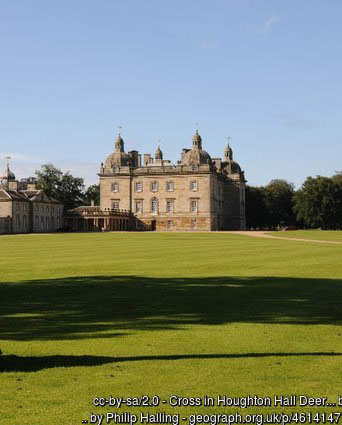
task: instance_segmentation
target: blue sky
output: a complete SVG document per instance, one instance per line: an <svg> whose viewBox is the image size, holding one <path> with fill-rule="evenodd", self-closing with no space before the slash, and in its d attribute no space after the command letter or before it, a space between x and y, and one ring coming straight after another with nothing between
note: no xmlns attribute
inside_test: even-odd
<svg viewBox="0 0 342 425"><path fill-rule="evenodd" d="M331 175L342 169L341 116L342 107L341 0L186 0L67 0L0 0L0 169L4 168L6 154L11 153L13 170L19 178L34 173L41 163L50 162L63 169L84 177L87 184L96 183L98 166L112 150L117 128L121 124L126 150L136 149L143 153L154 153L159 139L166 159L177 160L183 147L189 147L197 122L203 139L203 146L213 157L222 156L227 136L231 136L235 159L240 163L250 184L262 186L274 178L284 178L299 186L308 175Z"/></svg>

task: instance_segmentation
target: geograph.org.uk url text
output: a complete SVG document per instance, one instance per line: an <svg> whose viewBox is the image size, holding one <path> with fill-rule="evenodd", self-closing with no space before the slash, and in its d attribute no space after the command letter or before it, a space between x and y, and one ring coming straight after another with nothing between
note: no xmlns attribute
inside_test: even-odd
<svg viewBox="0 0 342 425"><path fill-rule="evenodd" d="M185 416L177 414L169 414L162 412L152 413L146 412L142 412L138 414L133 414L129 412L124 412L120 413L114 412L107 412L103 414L90 413L90 420L83 420L82 424L94 424L98 425L109 424L126 424L131 425L140 424L149 425L147 424L194 425L203 424L210 425L229 424L227 425L237 424L253 424L257 425L270 424L279 424L283 425L290 424L338 424L342 416L341 412L326 413L322 412L318 412L314 413L306 412L278 413L274 412L261 414L242 414L238 413L226 414L192 414Z"/></svg>

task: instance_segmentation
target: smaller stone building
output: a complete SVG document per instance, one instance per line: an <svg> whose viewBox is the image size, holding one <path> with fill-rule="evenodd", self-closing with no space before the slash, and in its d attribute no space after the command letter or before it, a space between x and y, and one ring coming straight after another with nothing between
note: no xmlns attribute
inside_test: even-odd
<svg viewBox="0 0 342 425"><path fill-rule="evenodd" d="M9 163L7 167L0 179L0 234L9 233L53 232L64 227L63 214L64 207L62 203L55 199L45 194L43 190L36 189L36 183L32 180L28 180L26 186L22 186L22 190L19 190L19 186L14 174L9 170Z"/></svg>

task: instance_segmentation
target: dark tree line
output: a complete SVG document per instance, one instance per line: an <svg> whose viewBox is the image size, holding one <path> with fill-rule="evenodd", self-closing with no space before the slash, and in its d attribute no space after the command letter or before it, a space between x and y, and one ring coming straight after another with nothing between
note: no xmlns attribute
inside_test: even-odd
<svg viewBox="0 0 342 425"><path fill-rule="evenodd" d="M246 186L246 220L247 228L254 229L273 229L285 226L295 226L307 228L338 229L342 229L342 173L338 173L331 177L324 177L320 176L307 178L299 190L295 190L293 184L279 179L271 181L268 185L260 187Z"/></svg>

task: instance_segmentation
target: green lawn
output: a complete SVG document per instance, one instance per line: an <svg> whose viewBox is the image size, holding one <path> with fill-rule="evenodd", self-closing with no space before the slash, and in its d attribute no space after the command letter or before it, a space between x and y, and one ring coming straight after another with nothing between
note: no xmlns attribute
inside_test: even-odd
<svg viewBox="0 0 342 425"><path fill-rule="evenodd" d="M342 242L342 231L334 231L312 230L298 230L296 231L288 231L268 232L268 233L275 236L294 238L312 239L316 240L337 241Z"/></svg>
<svg viewBox="0 0 342 425"><path fill-rule="evenodd" d="M342 342L342 246L255 238L225 233L185 234L130 233L20 235L0 237L0 300L1 313L0 328L2 357L0 361L0 425L74 425L89 417L90 412L166 412L174 414L243 412L242 413L341 411L341 408L291 407L239 409L235 408L175 407L163 404L157 408L95 408L92 404L93 397L157 395L166 400L171 396L266 396L299 394L320 397L327 396L332 402L341 394Z"/></svg>

